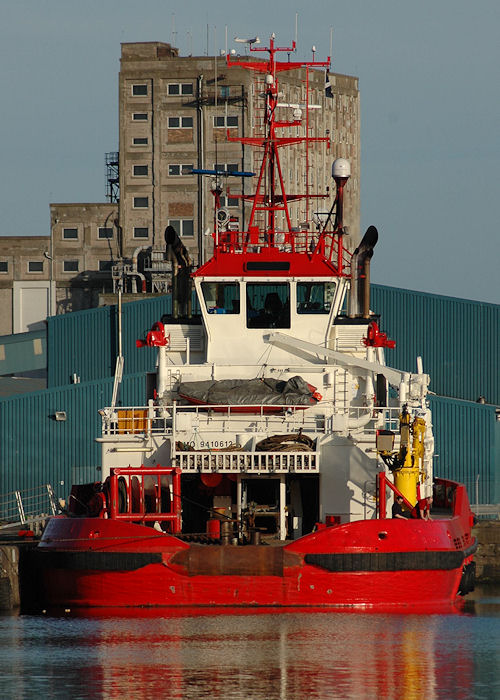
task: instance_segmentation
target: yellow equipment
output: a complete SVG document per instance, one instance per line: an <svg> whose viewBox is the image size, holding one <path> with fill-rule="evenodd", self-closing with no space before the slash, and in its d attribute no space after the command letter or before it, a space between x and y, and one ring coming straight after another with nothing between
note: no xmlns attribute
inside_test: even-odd
<svg viewBox="0 0 500 700"><path fill-rule="evenodd" d="M394 474L394 484L398 491L404 496L406 500L415 505L417 501L417 487L419 479L423 482L425 478L424 461L424 442L426 426L424 418L416 417L412 420L405 406L399 417L400 427L400 446L398 451L387 450L387 445L378 439L378 452L384 461Z"/></svg>

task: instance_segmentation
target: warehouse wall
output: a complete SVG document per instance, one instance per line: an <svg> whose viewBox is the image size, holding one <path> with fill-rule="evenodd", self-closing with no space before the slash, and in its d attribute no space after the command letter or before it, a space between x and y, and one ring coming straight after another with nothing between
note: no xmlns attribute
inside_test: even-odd
<svg viewBox="0 0 500 700"><path fill-rule="evenodd" d="M416 355L422 356L425 372L431 375L430 389L438 395L473 401L483 396L487 403L500 405L500 355L498 351L500 336L500 305L491 304L378 285L373 285L371 308L382 316L381 325L383 330L396 341L396 349L386 351L387 363L400 369L416 370Z"/></svg>
<svg viewBox="0 0 500 700"><path fill-rule="evenodd" d="M500 416L494 406L482 405L477 403L431 396L430 403L433 418L435 445L434 475L462 482L466 484L471 502L486 503L500 503Z"/></svg>
<svg viewBox="0 0 500 700"><path fill-rule="evenodd" d="M48 387L64 386L70 383L74 374L82 382L112 377L115 370L116 357L118 353L118 318L116 306L107 306L99 308L48 318ZM154 371L157 351L153 348L136 348L136 340L142 337L162 315L171 312L171 296L164 296L122 304L122 347L125 360L124 369L125 374Z"/></svg>
<svg viewBox="0 0 500 700"><path fill-rule="evenodd" d="M54 389L25 394L0 401L0 494L6 494L18 490L32 489L49 482L59 497L67 498L72 482L81 483L101 479L96 467L100 465L100 445L94 441L101 433L101 420L98 409L111 404L113 378ZM122 405L140 405L144 404L145 380L143 373L124 377L120 393ZM56 411L66 413L66 420L55 420Z"/></svg>

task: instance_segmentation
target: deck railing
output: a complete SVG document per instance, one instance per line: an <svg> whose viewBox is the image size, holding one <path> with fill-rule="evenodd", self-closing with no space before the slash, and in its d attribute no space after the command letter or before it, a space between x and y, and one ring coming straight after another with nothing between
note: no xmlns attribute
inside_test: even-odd
<svg viewBox="0 0 500 700"><path fill-rule="evenodd" d="M30 527L36 523L44 522L48 518L56 514L58 509L56 497L50 484L45 484L34 488L14 491L6 494L0 495L0 529L10 527L17 524L22 525L29 525Z"/></svg>
<svg viewBox="0 0 500 700"><path fill-rule="evenodd" d="M313 407L282 405L271 406L267 405L254 406L246 405L179 405L175 403L167 405L155 405L136 407L122 407L113 410L108 408L101 410L103 436L130 435L152 435L156 434L173 435L179 433L192 431L192 426L196 425L198 431L213 432L223 438L224 433L238 433L238 428L244 431L249 422L259 422L259 431L290 432L306 432L326 434L337 429L334 425L336 420L341 417L347 428L352 420L353 424L362 422L367 433L374 433L379 427L397 433L399 429L399 409L382 407L373 409L362 406L336 409L330 402L320 403Z"/></svg>
<svg viewBox="0 0 500 700"><path fill-rule="evenodd" d="M173 460L176 466L180 468L183 473L209 473L213 472L222 473L236 473L240 472L260 474L271 473L315 473L319 472L320 454L316 451L257 452L247 451L225 451L211 450L209 451L176 451L173 455Z"/></svg>

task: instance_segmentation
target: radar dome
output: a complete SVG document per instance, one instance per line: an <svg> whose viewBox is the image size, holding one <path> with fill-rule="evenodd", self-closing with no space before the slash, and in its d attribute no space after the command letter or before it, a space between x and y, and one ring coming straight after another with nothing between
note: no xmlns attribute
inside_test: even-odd
<svg viewBox="0 0 500 700"><path fill-rule="evenodd" d="M350 177L351 173L350 165L349 161L343 158L338 158L333 162L332 167L332 178L346 178Z"/></svg>

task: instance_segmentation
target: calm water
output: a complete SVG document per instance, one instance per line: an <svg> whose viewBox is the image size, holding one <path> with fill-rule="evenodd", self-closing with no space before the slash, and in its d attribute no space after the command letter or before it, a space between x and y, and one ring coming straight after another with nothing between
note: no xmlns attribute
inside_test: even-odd
<svg viewBox="0 0 500 700"><path fill-rule="evenodd" d="M462 614L392 615L353 613L279 613L188 616L148 613L132 617L102 616L98 618L11 616L0 617L0 698L31 699L72 698L189 698L275 700L340 698L455 699L500 698L500 590L482 590Z"/></svg>

